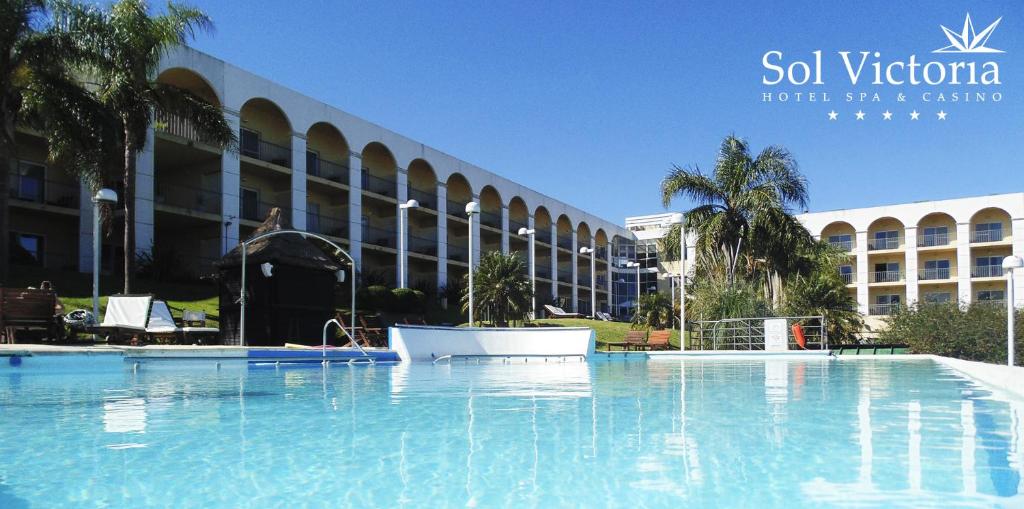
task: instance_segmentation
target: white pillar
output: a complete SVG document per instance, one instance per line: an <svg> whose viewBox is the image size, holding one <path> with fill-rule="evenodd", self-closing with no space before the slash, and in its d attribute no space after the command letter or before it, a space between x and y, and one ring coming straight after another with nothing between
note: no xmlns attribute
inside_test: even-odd
<svg viewBox="0 0 1024 509"><path fill-rule="evenodd" d="M1024 258L1024 218L1013 218L1011 222L1012 248L1012 254L1016 256ZM1024 276L1019 269L1015 275L1014 294L1015 307L1024 307Z"/></svg>
<svg viewBox="0 0 1024 509"><path fill-rule="evenodd" d="M239 221L240 209L240 196L241 184L239 155L237 151L223 151L221 158L221 248L222 253L226 253L237 246L240 241ZM237 112L225 110L225 119L234 133L240 133L240 119Z"/></svg>
<svg viewBox="0 0 1024 509"><path fill-rule="evenodd" d="M361 155L352 151L349 156L349 199L348 203L349 221L349 253L356 262L357 268L361 270L362 208L362 166Z"/></svg>
<svg viewBox="0 0 1024 509"><path fill-rule="evenodd" d="M306 137L299 133L292 133L291 144L292 173L291 178L291 227L298 230L306 230L307 194Z"/></svg>
<svg viewBox="0 0 1024 509"><path fill-rule="evenodd" d="M531 263L533 267L533 272L531 275L531 283L534 295L534 307L536 307L537 297L536 271L537 267L536 248L537 233L536 230L532 238L532 242L533 250L530 249L528 244L527 257L528 271ZM527 229L535 229L535 220L533 214L528 213L527 218ZM531 237L527 236L527 242L531 243ZM536 314L536 308L530 311Z"/></svg>
<svg viewBox="0 0 1024 509"><path fill-rule="evenodd" d="M137 154L136 165L135 196L135 245L132 251L129 246L125 246L126 254L130 252L138 253L143 252L149 253L153 247L154 235L154 188L155 184L154 129L150 126L147 130L145 147Z"/></svg>
<svg viewBox="0 0 1024 509"><path fill-rule="evenodd" d="M579 299L578 290L578 265L577 267L579 252L577 235L575 230L570 229L571 241L571 291L572 305L571 305L573 312L579 312L579 307L578 303Z"/></svg>
<svg viewBox="0 0 1024 509"><path fill-rule="evenodd" d="M403 212L399 207L408 201L408 173L406 169L402 168L397 168L396 175L396 193L398 205L396 205L396 219L394 227L396 232L396 247L403 242L405 243L405 248L403 252L395 256L399 257L396 264L396 280L401 288L403 285L400 269L403 265L406 269L404 285L407 287L411 278L408 272L409 267L408 262L409 243L408 241L409 237L408 210L406 210L406 235L405 239L400 239L401 232L399 229L399 223Z"/></svg>
<svg viewBox="0 0 1024 509"><path fill-rule="evenodd" d="M957 268L958 298L961 304L968 304L973 301L972 292L971 275L971 271L973 264L970 247L970 222L966 223L957 223L956 230Z"/></svg>
<svg viewBox="0 0 1024 509"><path fill-rule="evenodd" d="M607 292L606 301L608 305L608 312L612 312L613 292L613 277L611 260L612 258L612 243L608 242L606 245L606 253L607 253L605 261L606 271L606 278Z"/></svg>
<svg viewBox="0 0 1024 509"><path fill-rule="evenodd" d="M472 231L471 231L473 246L472 253L470 254L473 263L471 265L470 270L472 270L475 265L480 263L481 257L481 230L480 226L482 221L479 215L477 215L476 220L472 222ZM480 203L480 195L473 195L473 201ZM461 217L466 217L464 211L462 211Z"/></svg>
<svg viewBox="0 0 1024 509"><path fill-rule="evenodd" d="M438 182L436 190L437 196L437 255L438 259L437 264L437 282L438 290L448 285L447 274L447 191L446 184Z"/></svg>
<svg viewBox="0 0 1024 509"><path fill-rule="evenodd" d="M79 187L80 202L79 207L79 227L78 258L79 272L84 273L91 273L93 269L92 265L93 253L92 218L93 214L92 193L90 187L83 182Z"/></svg>
<svg viewBox="0 0 1024 509"><path fill-rule="evenodd" d="M501 247L502 253L507 255L510 251L509 240L509 210L508 206L503 204L501 207Z"/></svg>
<svg viewBox="0 0 1024 509"><path fill-rule="evenodd" d="M909 226L905 228L904 236L905 256L905 281L906 303L909 304L919 300L918 270L917 235L917 226Z"/></svg>
<svg viewBox="0 0 1024 509"><path fill-rule="evenodd" d="M591 235L589 244L591 261L589 268L590 272L590 288L591 316L595 317L598 310L598 301L596 291L597 291L596 270L597 265L596 260L597 253L596 238Z"/></svg>
<svg viewBox="0 0 1024 509"><path fill-rule="evenodd" d="M551 236L550 240L551 254L550 265L551 263L551 294L553 300L557 300L558 294L558 257L557 236L558 232L556 223L552 222L551 227Z"/></svg>
<svg viewBox="0 0 1024 509"><path fill-rule="evenodd" d="M870 302L869 301L869 269L868 232L859 230L856 234L856 244L857 276L856 283L858 310L863 315L868 315Z"/></svg>

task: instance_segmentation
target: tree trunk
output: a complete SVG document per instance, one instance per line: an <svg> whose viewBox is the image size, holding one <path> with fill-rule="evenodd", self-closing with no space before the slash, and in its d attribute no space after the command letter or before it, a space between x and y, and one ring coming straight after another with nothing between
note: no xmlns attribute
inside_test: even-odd
<svg viewBox="0 0 1024 509"><path fill-rule="evenodd" d="M135 221L134 198L136 165L135 148L126 129L124 141L125 147L123 194L122 200L124 209L124 279L123 294L130 294L135 270Z"/></svg>

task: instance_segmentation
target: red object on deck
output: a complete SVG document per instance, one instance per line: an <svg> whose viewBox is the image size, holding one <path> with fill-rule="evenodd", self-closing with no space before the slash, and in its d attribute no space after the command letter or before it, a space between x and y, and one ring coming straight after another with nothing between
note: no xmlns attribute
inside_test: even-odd
<svg viewBox="0 0 1024 509"><path fill-rule="evenodd" d="M800 324L794 324L792 327L792 331L797 343L801 348L806 349L806 339L802 328Z"/></svg>

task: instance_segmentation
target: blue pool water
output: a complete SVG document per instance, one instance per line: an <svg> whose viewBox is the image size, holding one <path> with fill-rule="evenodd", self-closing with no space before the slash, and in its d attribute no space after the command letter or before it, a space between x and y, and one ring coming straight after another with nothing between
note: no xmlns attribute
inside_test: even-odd
<svg viewBox="0 0 1024 509"><path fill-rule="evenodd" d="M117 356L26 357L21 366L0 365L0 507L461 507L1024 507L1024 403L995 395L931 361L719 361L673 360L503 364L414 365L283 368L167 362L141 365L135 372Z"/></svg>

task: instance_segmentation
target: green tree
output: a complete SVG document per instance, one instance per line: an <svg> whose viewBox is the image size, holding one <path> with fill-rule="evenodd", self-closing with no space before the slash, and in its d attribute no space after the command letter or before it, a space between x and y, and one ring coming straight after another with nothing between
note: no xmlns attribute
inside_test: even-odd
<svg viewBox="0 0 1024 509"><path fill-rule="evenodd" d="M524 262L518 253L504 254L495 250L483 256L473 273L474 307L474 319L486 318L497 326L508 326L511 321L524 319L530 310L532 291L530 281L527 275ZM466 280L466 289L462 296L462 310L467 313L469 309L468 274Z"/></svg>
<svg viewBox="0 0 1024 509"><path fill-rule="evenodd" d="M10 173L18 156L16 135L18 128L28 128L48 140L48 161L81 176L94 187L100 181L104 163L117 145L112 131L104 128L111 118L73 72L86 60L86 55L79 50L75 40L53 24L48 2L41 0L0 0L0 143L0 283L8 279L11 254L8 205Z"/></svg>
<svg viewBox="0 0 1024 509"><path fill-rule="evenodd" d="M232 149L237 138L218 107L185 89L156 81L156 74L161 60L169 50L185 45L199 30L212 30L212 22L201 10L170 2L164 14L153 16L144 0L119 0L106 9L87 8L68 3L63 4L59 14L66 16L65 30L78 42L83 53L91 56L86 73L95 81L96 98L111 111L121 138L123 195L120 199L124 208L124 293L130 293L135 270L135 183L137 154L145 147L147 134L156 114L175 116L187 122L205 142Z"/></svg>
<svg viewBox="0 0 1024 509"><path fill-rule="evenodd" d="M657 329L666 329L672 327L675 322L675 316L671 301L668 295L660 292L653 292L640 295L638 303L638 307L636 312L633 317L632 324L634 328Z"/></svg>
<svg viewBox="0 0 1024 509"><path fill-rule="evenodd" d="M761 275L765 280L769 295L774 299L779 290L778 282L792 271L789 256L802 244L810 243L812 238L805 228L791 214L791 207L805 208L808 197L806 179L800 174L796 162L788 151L781 147L769 146L753 157L746 141L731 135L722 141L712 176L705 174L698 168L688 169L674 166L661 183L662 201L667 208L677 196L695 201L697 205L686 213L685 227L696 233L698 256L703 259L719 258L725 271L727 283L732 286L740 269L753 276ZM678 251L679 233L674 233L675 244L664 246L673 259Z"/></svg>
<svg viewBox="0 0 1024 509"><path fill-rule="evenodd" d="M795 274L787 280L783 313L792 316L824 316L828 336L831 343L856 343L857 334L866 328L862 318L856 308L857 304L856 300L846 287L846 283L840 275L839 266L849 259L847 254L825 242L818 242L799 256L796 263L811 266L806 270Z"/></svg>

